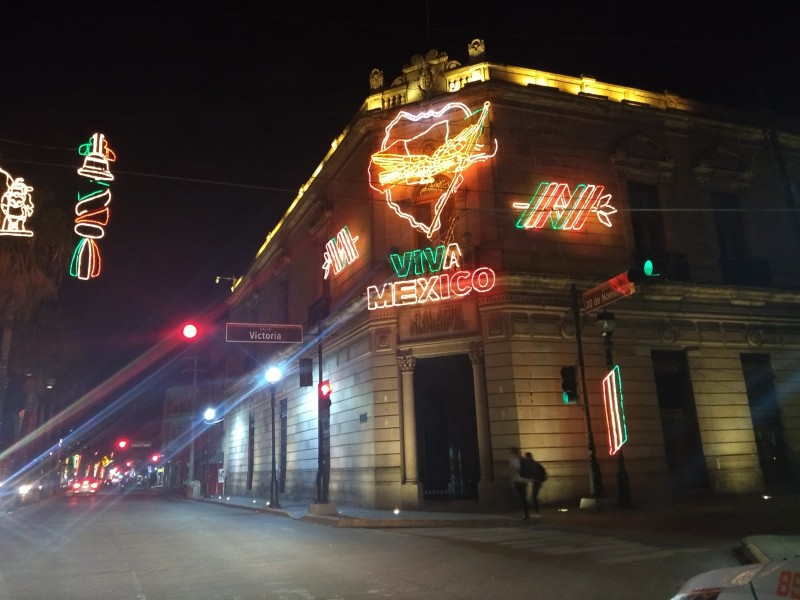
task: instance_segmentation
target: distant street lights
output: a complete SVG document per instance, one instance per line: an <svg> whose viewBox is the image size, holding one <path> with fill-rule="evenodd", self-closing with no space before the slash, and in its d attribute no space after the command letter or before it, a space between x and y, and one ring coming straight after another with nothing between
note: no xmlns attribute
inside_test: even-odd
<svg viewBox="0 0 800 600"><path fill-rule="evenodd" d="M270 506L275 507L280 507L278 495L278 484L276 474L276 444L275 421L275 390L277 382L281 380L281 373L279 369L273 366L268 369L265 374L265 378L270 385L271 395L271 426L272 448L272 467L270 487Z"/></svg>

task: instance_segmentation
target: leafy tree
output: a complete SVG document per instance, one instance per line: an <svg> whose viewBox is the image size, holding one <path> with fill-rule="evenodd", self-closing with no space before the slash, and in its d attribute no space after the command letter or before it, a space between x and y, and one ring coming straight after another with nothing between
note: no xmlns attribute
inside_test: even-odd
<svg viewBox="0 0 800 600"><path fill-rule="evenodd" d="M9 363L13 333L19 324L26 323L39 305L44 301L56 298L59 286L68 266L71 238L71 218L57 207L50 194L40 191L36 196L34 213L29 222L29 227L34 233L33 237L0 236L0 348L0 417L3 421L3 427L6 432L8 423L4 418L6 389L9 377Z"/></svg>

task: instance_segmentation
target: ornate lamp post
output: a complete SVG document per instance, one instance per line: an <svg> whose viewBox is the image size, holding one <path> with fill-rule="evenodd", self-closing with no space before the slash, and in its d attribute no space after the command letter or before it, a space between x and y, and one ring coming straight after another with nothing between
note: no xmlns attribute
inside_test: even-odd
<svg viewBox="0 0 800 600"><path fill-rule="evenodd" d="M276 474L276 444L275 421L275 390L277 382L281 380L281 373L279 369L273 366L268 369L265 374L265 378L270 385L271 395L271 433L272 455L272 463L270 489L270 506L275 507L280 507L278 495L278 484Z"/></svg>
<svg viewBox="0 0 800 600"><path fill-rule="evenodd" d="M601 311L596 318L596 323L602 335L605 349L605 359L606 367L609 372L614 368L612 336L616 326L616 319L614 314L607 311ZM629 484L628 474L626 469L622 449L620 448L617 452L618 461L617 466L617 478L620 509L626 509L632 508L632 502Z"/></svg>

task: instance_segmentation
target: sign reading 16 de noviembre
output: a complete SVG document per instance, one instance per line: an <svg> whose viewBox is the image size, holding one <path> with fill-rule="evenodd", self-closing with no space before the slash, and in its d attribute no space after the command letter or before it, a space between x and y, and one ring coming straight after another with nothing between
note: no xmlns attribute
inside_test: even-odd
<svg viewBox="0 0 800 600"><path fill-rule="evenodd" d="M233 342L258 343L295 343L302 342L303 338L302 325L272 324L232 323L226 323L226 342Z"/></svg>

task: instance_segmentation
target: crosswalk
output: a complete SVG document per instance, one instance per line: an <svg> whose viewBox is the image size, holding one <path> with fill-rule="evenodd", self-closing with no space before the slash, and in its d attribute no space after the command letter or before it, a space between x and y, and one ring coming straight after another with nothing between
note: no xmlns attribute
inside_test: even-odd
<svg viewBox="0 0 800 600"><path fill-rule="evenodd" d="M699 554L709 549L700 547L661 546L623 539L618 537L544 528L540 526L532 527L506 527L473 529L455 528L441 528L415 531L416 533L430 537L450 539L457 541L492 544L517 550L553 556L564 555L586 554L595 562L606 564L629 563L633 561L657 560L681 554Z"/></svg>

